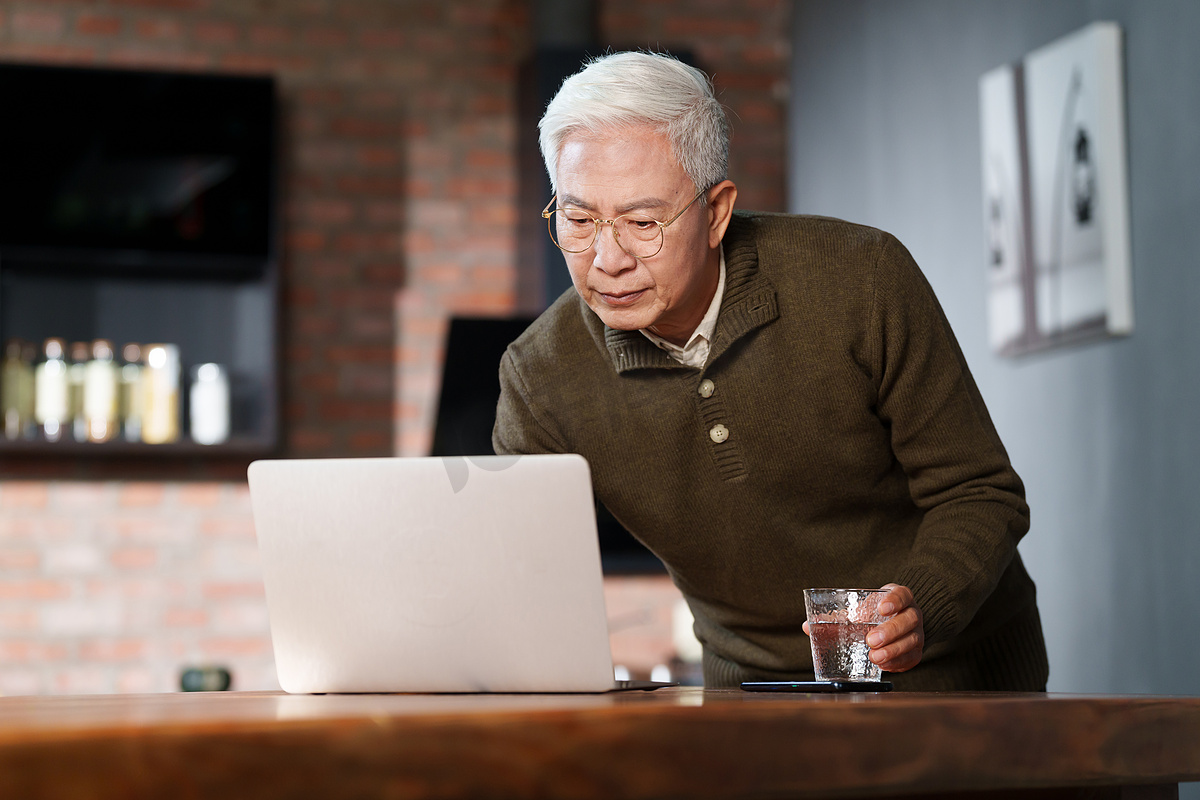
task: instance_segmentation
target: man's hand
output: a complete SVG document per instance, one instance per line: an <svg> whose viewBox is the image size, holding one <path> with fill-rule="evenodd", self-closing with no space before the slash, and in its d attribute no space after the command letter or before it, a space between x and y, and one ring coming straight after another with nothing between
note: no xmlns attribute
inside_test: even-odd
<svg viewBox="0 0 1200 800"><path fill-rule="evenodd" d="M871 649L868 657L886 672L903 672L911 669L919 663L923 653L924 640L923 619L920 609L916 606L910 589L896 584L888 584L880 588L891 590L880 602L879 609L882 614L890 616L887 620L876 627L866 639ZM811 635L806 621L803 626L805 633Z"/></svg>

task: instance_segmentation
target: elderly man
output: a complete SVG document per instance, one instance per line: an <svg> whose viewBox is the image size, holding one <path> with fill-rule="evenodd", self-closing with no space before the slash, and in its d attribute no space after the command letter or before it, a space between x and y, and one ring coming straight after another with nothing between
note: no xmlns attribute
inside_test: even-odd
<svg viewBox="0 0 1200 800"><path fill-rule="evenodd" d="M703 653L706 686L731 686L745 680L793 680L813 676L801 590L819 586L887 586L882 610L892 616L870 636L871 656L901 689L1044 689L1048 670L1034 590L1015 548L1029 525L1022 483L1012 468L942 311L911 256L894 238L875 229L826 218L734 211L738 188L726 177L729 125L705 75L665 55L620 52L594 61L564 83L541 120L541 149L556 193L543 212L574 283L507 351L500 366L501 393L493 439L497 453L577 452L588 458L597 495L625 526L661 558L691 607Z"/></svg>

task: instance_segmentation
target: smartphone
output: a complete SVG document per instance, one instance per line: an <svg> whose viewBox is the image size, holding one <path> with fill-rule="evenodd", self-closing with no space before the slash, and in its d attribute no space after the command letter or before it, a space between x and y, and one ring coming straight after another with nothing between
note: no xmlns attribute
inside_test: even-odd
<svg viewBox="0 0 1200 800"><path fill-rule="evenodd" d="M741 688L746 691L771 692L791 692L808 693L831 692L887 692L893 688L893 683L886 681L862 681L835 680L831 681L770 681L760 682L754 681L741 683Z"/></svg>

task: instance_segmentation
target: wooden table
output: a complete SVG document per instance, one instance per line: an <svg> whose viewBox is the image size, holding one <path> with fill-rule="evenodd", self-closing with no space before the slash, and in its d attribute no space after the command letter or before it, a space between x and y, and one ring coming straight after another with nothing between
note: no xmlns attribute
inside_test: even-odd
<svg viewBox="0 0 1200 800"><path fill-rule="evenodd" d="M130 695L0 698L0 798L327 798L406 797L705 798L961 795L1049 797L1174 797L1179 780L1200 780L1200 698L1005 694L769 695L727 690L673 689L611 695L375 695L297 696L263 693Z"/></svg>

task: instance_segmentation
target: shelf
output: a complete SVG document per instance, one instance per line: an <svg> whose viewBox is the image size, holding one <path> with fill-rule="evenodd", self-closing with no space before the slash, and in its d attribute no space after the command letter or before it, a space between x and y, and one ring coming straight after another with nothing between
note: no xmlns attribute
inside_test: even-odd
<svg viewBox="0 0 1200 800"><path fill-rule="evenodd" d="M188 440L162 444L150 444L138 442L116 441L97 443L68 440L53 442L38 440L12 440L0 439L0 455L26 455L44 457L62 456L107 458L112 457L191 457L196 456L217 458L267 456L274 452L274 443L245 437L231 439L223 443L214 445L204 445Z"/></svg>

